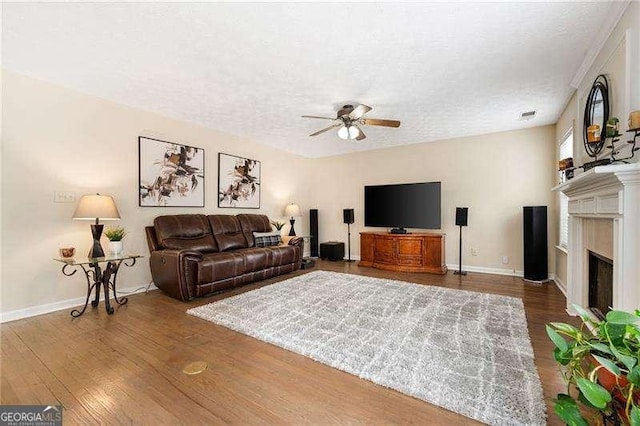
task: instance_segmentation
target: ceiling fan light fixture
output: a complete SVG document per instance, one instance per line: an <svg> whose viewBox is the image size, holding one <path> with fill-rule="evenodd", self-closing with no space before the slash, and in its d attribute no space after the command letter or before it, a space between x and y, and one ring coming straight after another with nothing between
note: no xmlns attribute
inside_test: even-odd
<svg viewBox="0 0 640 426"><path fill-rule="evenodd" d="M352 126L349 127L348 130L349 139L355 139L359 136L360 132L358 128L352 125Z"/></svg>
<svg viewBox="0 0 640 426"><path fill-rule="evenodd" d="M345 126L342 126L338 131L338 135L341 139L346 140L350 138L350 133L349 129Z"/></svg>
<svg viewBox="0 0 640 426"><path fill-rule="evenodd" d="M360 127L365 125L389 127L396 128L400 126L400 121L394 120L383 119L365 118L364 115L373 109L365 105L361 104L354 108L353 105L344 105L337 113L336 118L319 116L303 115L304 118L309 118L329 120L334 123L320 130L313 132L309 136L317 136L334 129L338 128L337 133L340 138L344 140L354 140L361 141L367 138L364 132Z"/></svg>

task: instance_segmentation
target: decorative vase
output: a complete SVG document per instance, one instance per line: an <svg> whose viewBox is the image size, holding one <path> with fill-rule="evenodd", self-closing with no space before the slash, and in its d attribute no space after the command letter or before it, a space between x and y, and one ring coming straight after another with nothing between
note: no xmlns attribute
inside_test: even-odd
<svg viewBox="0 0 640 426"><path fill-rule="evenodd" d="M111 254L116 255L121 255L123 252L123 245L122 241L110 241L109 244L109 250Z"/></svg>
<svg viewBox="0 0 640 426"><path fill-rule="evenodd" d="M59 249L59 253L62 258L71 258L74 256L75 252L75 248L73 247L64 247L66 248L61 248Z"/></svg>

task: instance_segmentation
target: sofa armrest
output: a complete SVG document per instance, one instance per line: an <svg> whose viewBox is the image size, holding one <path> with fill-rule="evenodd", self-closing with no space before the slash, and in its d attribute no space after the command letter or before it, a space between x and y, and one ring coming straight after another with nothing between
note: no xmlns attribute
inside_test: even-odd
<svg viewBox="0 0 640 426"><path fill-rule="evenodd" d="M289 240L288 245L297 246L299 246L302 250L304 246L304 240L302 237L296 236Z"/></svg>
<svg viewBox="0 0 640 426"><path fill-rule="evenodd" d="M149 252L152 253L153 251L162 249L158 241L157 236L155 229L155 227L151 226L146 226L145 228L145 232L149 249Z"/></svg>
<svg viewBox="0 0 640 426"><path fill-rule="evenodd" d="M192 250L175 250L165 249L153 251L150 257L150 265L153 281L156 286L167 293L171 296L180 300L187 301L195 296L195 286L197 282L197 265L203 256L201 252Z"/></svg>
<svg viewBox="0 0 640 426"><path fill-rule="evenodd" d="M288 245L294 247L296 255L296 262L298 263L298 267L300 267L302 260L304 252L304 239L301 237L297 236L288 241Z"/></svg>

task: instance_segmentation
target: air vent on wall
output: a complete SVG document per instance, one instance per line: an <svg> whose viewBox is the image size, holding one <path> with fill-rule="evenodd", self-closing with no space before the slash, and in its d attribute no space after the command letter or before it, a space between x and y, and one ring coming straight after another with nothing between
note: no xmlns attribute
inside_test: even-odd
<svg viewBox="0 0 640 426"><path fill-rule="evenodd" d="M530 120L534 118L536 114L536 112L535 110L531 110L533 111L522 112L519 119L522 120Z"/></svg>

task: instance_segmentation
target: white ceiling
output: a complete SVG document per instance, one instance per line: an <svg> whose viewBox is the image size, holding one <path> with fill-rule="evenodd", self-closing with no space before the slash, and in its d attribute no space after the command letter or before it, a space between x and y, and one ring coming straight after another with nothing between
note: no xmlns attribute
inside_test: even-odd
<svg viewBox="0 0 640 426"><path fill-rule="evenodd" d="M302 155L316 157L543 125L555 123L573 89L569 86L613 5L609 2L552 3L451 3L192 3L129 3L3 4L2 62L4 68L125 104L221 130ZM374 108L367 117L402 120L399 129L364 126L368 138L361 142L340 140L334 130L315 137L307 136L332 122L300 118L301 114L331 116L345 102L368 104ZM534 109L539 112L533 121L518 121L520 112Z"/></svg>

